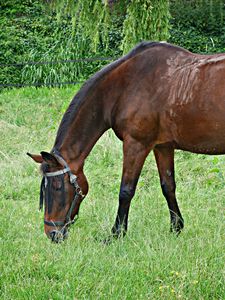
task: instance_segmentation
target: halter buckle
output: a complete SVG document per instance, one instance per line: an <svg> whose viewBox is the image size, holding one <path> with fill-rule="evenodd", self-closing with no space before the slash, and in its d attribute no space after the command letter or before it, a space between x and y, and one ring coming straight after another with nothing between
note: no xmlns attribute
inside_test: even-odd
<svg viewBox="0 0 225 300"><path fill-rule="evenodd" d="M77 176L71 173L70 176L70 183L73 184L76 182Z"/></svg>

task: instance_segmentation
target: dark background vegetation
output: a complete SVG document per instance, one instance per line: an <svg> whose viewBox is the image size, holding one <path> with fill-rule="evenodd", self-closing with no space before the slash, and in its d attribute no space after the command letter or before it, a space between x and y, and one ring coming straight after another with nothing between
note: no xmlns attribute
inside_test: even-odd
<svg viewBox="0 0 225 300"><path fill-rule="evenodd" d="M117 7L117 12L111 15L112 19L108 29L108 43L106 47L101 40L96 48L90 47L92 41L82 35L82 30L78 33L74 31L74 23L70 13L61 16L54 10L49 7L48 1L13 0L0 0L0 84L16 84L18 83L35 84L58 82L79 81L83 81L103 66L107 61L68 63L62 63L43 65L20 65L10 66L7 64L16 64L31 61L46 61L71 60L90 57L118 57L124 52L121 50L122 34L122 25L126 16L126 6L129 1L113 1L120 2L120 8ZM201 0L174 0L169 2L169 33L167 41L181 46L198 53L206 53L225 52L225 14L224 1L218 0L211 1Z"/></svg>

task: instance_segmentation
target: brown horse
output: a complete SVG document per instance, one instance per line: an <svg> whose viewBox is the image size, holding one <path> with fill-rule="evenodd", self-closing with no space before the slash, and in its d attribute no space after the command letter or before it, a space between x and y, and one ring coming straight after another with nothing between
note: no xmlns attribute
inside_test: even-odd
<svg viewBox="0 0 225 300"><path fill-rule="evenodd" d="M123 235L127 232L128 216L131 200L134 195L139 176L146 158L152 149L156 159L163 194L167 200L171 221L171 229L179 233L184 225L183 219L176 200L175 191L174 166L174 150L179 149L196 153L211 154L225 154L225 54L209 55L201 55L193 54L179 47L164 43L142 42L127 55L108 65L87 81L76 95L64 115L58 130L54 146L51 153L43 152L39 155L28 154L37 162L41 164L43 175L40 204L45 200L45 232L55 243L67 236L67 228L78 214L80 204L88 191L88 184L83 171L84 161L99 138L107 129L112 128L119 139L123 141L123 170L119 198L119 205L115 223L112 229L113 236Z"/></svg>

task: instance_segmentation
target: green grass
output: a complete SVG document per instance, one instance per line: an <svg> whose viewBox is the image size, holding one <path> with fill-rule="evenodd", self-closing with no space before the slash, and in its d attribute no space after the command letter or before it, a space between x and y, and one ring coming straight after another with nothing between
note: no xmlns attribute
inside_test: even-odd
<svg viewBox="0 0 225 300"><path fill-rule="evenodd" d="M111 131L107 132L96 145L87 160L85 166L85 173L89 179L90 191L88 196L82 203L79 220L71 230L68 240L58 245L52 244L45 236L43 230L43 213L38 211L40 175L36 164L27 156L25 152L38 153L43 150L49 151L54 143L55 135L62 115L75 92L76 87L61 89L31 88L7 91L0 94L0 251L0 299L116 299L189 299L193 300L225 299L224 282L224 190L225 158L221 156L208 156L177 152L176 157L177 196L185 221L185 229L178 238L169 233L169 215L166 203L161 193L156 165L151 153L147 159L132 204L130 215L129 230L126 238L118 240L107 246L100 242L109 235L116 214L122 162L122 145Z"/></svg>

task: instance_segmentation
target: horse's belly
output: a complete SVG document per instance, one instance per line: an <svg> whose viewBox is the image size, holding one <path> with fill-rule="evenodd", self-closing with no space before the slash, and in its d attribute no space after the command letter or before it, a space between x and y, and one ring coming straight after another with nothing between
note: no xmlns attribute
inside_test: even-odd
<svg viewBox="0 0 225 300"><path fill-rule="evenodd" d="M210 154L225 154L225 113L223 118L218 118L218 114L215 113L214 117L210 117L210 116L200 112L197 118L195 115L185 116L181 119L175 121L172 127L172 132L174 139L177 148L197 153Z"/></svg>
<svg viewBox="0 0 225 300"><path fill-rule="evenodd" d="M221 154L225 154L225 149L224 145L217 143L200 143L192 145L193 144L183 143L182 142L178 144L176 142L176 149L178 149L195 153L202 154L217 155Z"/></svg>

